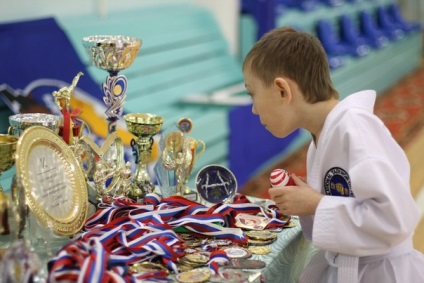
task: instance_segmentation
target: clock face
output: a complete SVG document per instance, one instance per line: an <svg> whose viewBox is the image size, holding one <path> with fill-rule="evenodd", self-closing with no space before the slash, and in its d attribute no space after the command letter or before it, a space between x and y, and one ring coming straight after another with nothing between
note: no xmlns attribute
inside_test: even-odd
<svg viewBox="0 0 424 283"><path fill-rule="evenodd" d="M78 232L82 227L85 222L87 216L88 202L88 192L84 174L79 165L77 160L69 146L58 136L50 130L41 126L34 126L27 129L20 138L17 145L16 162L17 177L20 178L27 204L33 213L42 224L46 227L52 227L56 234L61 235L72 235Z"/></svg>

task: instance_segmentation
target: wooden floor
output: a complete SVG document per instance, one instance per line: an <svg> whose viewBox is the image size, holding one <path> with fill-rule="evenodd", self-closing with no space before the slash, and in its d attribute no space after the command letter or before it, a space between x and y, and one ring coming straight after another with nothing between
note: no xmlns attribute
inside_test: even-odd
<svg viewBox="0 0 424 283"><path fill-rule="evenodd" d="M411 165L411 190L412 194L417 202L420 206L422 213L421 220L415 231L414 240L414 247L418 250L424 253L424 128L417 137L408 145L404 149L407 155Z"/></svg>

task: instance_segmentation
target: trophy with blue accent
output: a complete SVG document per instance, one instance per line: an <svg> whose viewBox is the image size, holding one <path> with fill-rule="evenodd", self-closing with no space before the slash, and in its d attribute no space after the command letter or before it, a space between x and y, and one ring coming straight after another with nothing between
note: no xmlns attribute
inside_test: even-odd
<svg viewBox="0 0 424 283"><path fill-rule="evenodd" d="M86 51L93 65L100 69L108 72L106 80L102 85L104 95L103 100L108 109L105 112L108 123L108 138L113 138L113 142L107 139L105 143L107 143L109 148L100 161L106 164L112 164L114 168L125 168L126 166L124 159L124 145L120 137L116 134L117 128L117 124L123 112L123 107L126 98L127 82L127 78L119 72L129 67L134 61L142 44L141 39L133 37L118 35L94 35L92 36L84 37L82 41ZM119 174L115 174L111 181L111 184L119 183ZM109 179L107 175L98 177L100 180ZM97 170L97 175L102 175L101 170Z"/></svg>

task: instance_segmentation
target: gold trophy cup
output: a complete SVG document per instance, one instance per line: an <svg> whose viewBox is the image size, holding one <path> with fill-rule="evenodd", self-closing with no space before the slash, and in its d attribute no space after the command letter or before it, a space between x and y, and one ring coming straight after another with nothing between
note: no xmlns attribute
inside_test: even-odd
<svg viewBox="0 0 424 283"><path fill-rule="evenodd" d="M185 171L183 177L184 195L189 196L188 198L195 200L197 200L197 194L190 188L189 188L187 184L194 166L198 159L198 158L202 156L206 148L205 142L201 140L197 140L192 137L189 137L189 149L191 154L190 159L190 164L186 170Z"/></svg>
<svg viewBox="0 0 424 283"><path fill-rule="evenodd" d="M153 137L161 130L164 120L161 116L147 113L132 113L126 115L123 117L130 133L137 137L137 140L131 139L131 146L135 156L137 167L129 197L138 198L143 198L148 193L153 192L155 188L149 176L147 169L147 165L151 159L151 152L154 141Z"/></svg>
<svg viewBox="0 0 424 283"><path fill-rule="evenodd" d="M14 165L15 161L15 155L18 138L10 135L0 134L0 177L3 172L8 170ZM8 216L7 211L8 211L9 203L7 195L3 191L3 189L0 184L0 234L9 234Z"/></svg>

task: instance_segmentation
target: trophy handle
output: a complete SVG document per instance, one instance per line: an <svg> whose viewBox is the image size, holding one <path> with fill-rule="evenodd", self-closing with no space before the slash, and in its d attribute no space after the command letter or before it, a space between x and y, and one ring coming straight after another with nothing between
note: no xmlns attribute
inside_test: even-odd
<svg viewBox="0 0 424 283"><path fill-rule="evenodd" d="M131 139L130 143L131 149L132 147L133 154L135 157L135 163L138 164L139 162L139 150L136 142L135 139Z"/></svg>
<svg viewBox="0 0 424 283"><path fill-rule="evenodd" d="M198 141L193 141L195 142L194 155L193 163L197 162L197 159L202 156L206 148L204 141L200 140L196 140Z"/></svg>

